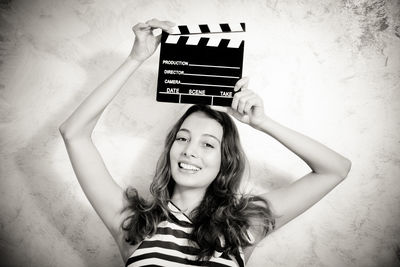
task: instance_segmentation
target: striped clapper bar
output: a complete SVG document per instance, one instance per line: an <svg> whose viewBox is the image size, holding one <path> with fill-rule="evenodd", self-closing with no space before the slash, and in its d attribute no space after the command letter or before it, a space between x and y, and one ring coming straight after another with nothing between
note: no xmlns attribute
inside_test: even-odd
<svg viewBox="0 0 400 267"><path fill-rule="evenodd" d="M230 24L226 23L224 24L182 25L173 27L173 33L169 34L163 31L162 33L157 90L157 101L164 102L226 106L231 106L234 90L234 86L241 77L242 73L244 46L244 40L224 39L216 37L207 38L199 36L198 34L215 33L245 32L245 23Z"/></svg>

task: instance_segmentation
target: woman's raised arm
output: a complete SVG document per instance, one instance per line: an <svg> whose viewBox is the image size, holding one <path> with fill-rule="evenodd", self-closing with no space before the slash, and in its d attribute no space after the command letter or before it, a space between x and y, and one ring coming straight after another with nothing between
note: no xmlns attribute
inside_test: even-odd
<svg viewBox="0 0 400 267"><path fill-rule="evenodd" d="M266 116L264 112L263 102L260 97L250 90L247 90L248 79L244 78L238 81L235 89L244 89L240 92L236 93L231 108L226 110L237 119L271 136L302 159L310 167L311 172L287 186L261 195L270 202L272 211L277 215L275 229L280 227L299 215L316 203L329 192L346 177L351 167L351 163L348 159L313 139L284 126Z"/></svg>
<svg viewBox="0 0 400 267"><path fill-rule="evenodd" d="M96 88L91 93L78 107L72 114L59 128L63 136L67 139L90 137L97 122L104 110L117 94L128 79L143 62L154 53L160 43L161 35L157 36L153 35L152 30L159 28L168 32L174 24L172 22L162 21L153 19L144 23L138 23L133 28L136 38L131 53L118 69Z"/></svg>
<svg viewBox="0 0 400 267"><path fill-rule="evenodd" d="M351 167L351 161L322 144L300 133L286 127L271 119L267 119L257 128L266 133L274 138L306 162L312 171L289 185L276 190L270 191L262 196L269 200L272 206L272 210L279 216L276 220L275 229L279 228L305 211L321 199L328 193L338 184L346 178Z"/></svg>
<svg viewBox="0 0 400 267"><path fill-rule="evenodd" d="M73 169L84 192L90 202L119 245L122 237L119 226L123 218L121 212L125 204L123 194L123 190L113 179L107 169L100 154L93 143L91 137L93 131L96 124L104 110L107 106L118 93L127 80L141 64L144 61L153 54L160 42L160 36L154 36L152 30L159 28L168 32L173 23L153 19L144 23L139 23L133 27L136 38L131 52L128 57L117 70L96 88L90 94L78 107L72 114L59 128L61 134L64 140Z"/></svg>

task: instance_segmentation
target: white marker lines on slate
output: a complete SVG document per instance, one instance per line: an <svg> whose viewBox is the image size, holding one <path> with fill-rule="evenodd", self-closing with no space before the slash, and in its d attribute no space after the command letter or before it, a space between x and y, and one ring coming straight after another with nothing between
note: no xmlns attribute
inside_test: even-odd
<svg viewBox="0 0 400 267"><path fill-rule="evenodd" d="M229 96L222 96L204 95L191 94L185 93L178 93L162 92L158 92L161 94L178 95L179 95L180 98L182 96L180 95L196 96L212 97L225 98L233 98ZM179 102L181 101L179 98Z"/></svg>
<svg viewBox="0 0 400 267"><path fill-rule="evenodd" d="M189 66L204 67L222 68L235 69L240 69L240 67L225 66L211 65L194 64L189 64Z"/></svg>
<svg viewBox="0 0 400 267"><path fill-rule="evenodd" d="M192 83L185 83L181 82L180 84L187 85L202 86L220 87L234 88L234 86L218 85L212 84L208 84Z"/></svg>
<svg viewBox="0 0 400 267"><path fill-rule="evenodd" d="M201 74L189 73L185 73L182 75L197 76L213 77L228 78L241 78L237 76L231 76L215 75L211 75Z"/></svg>

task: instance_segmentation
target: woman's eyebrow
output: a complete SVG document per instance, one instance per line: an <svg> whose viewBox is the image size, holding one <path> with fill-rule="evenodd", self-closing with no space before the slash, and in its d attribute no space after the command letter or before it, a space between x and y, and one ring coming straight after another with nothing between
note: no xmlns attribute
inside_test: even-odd
<svg viewBox="0 0 400 267"><path fill-rule="evenodd" d="M212 138L219 142L220 144L221 142L218 138L213 135L209 134L203 134L203 136L207 136Z"/></svg>
<svg viewBox="0 0 400 267"><path fill-rule="evenodd" d="M220 143L222 142L215 136L211 134L205 133L206 134L202 134L202 136L206 136L210 137L214 139ZM190 130L189 130L185 128L180 128L178 132L182 131L186 132L190 134Z"/></svg>
<svg viewBox="0 0 400 267"><path fill-rule="evenodd" d="M179 129L178 133L182 131L189 133L191 132L189 130L185 128L180 128L182 129Z"/></svg>

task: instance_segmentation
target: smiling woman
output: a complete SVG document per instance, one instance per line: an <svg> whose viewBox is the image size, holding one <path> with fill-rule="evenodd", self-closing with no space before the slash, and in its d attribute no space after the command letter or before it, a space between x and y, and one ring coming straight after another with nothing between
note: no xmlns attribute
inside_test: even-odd
<svg viewBox="0 0 400 267"><path fill-rule="evenodd" d="M216 111L207 106L195 105L190 107L172 128L166 139L164 150L159 160L156 175L150 189L155 200L146 201L138 196L137 191L130 187L126 192L127 199L132 204L127 208L133 214L126 218L122 227L129 234L127 239L132 245L140 244L128 260L129 264L142 264L159 260L167 265L171 263L168 255L171 251L160 254L160 248L173 250L179 256L171 261L197 265L196 261L202 260L204 264L225 263L220 266L242 266L245 260L242 247L249 245L253 241L252 235L265 235L272 230L274 222L266 200L253 196L243 196L238 194L238 190L244 170L245 158L241 147L237 129L232 119L225 113ZM257 230L254 226L256 220L261 224ZM171 247L171 242L181 244ZM184 225L178 225L183 220ZM187 247L191 248L189 253Z"/></svg>
<svg viewBox="0 0 400 267"><path fill-rule="evenodd" d="M347 176L351 165L349 160L314 140L279 124L265 114L262 99L252 91L247 89L248 79L243 77L235 84L235 93L231 107L218 111L207 106L195 105L190 107L172 128L166 138L163 152L158 162L155 175L150 188L152 198L148 200L140 196L134 186L124 189L117 185L107 170L101 157L91 139L92 132L104 109L116 95L127 80L143 62L153 54L160 42L160 36L153 36L153 29L160 29L169 32L174 23L154 19L134 26L136 37L132 50L128 58L110 77L97 87L60 127L74 171L87 197L117 242L122 256L127 266L244 266L256 245L269 233L287 223L305 211L322 198ZM258 196L241 194L238 190L244 172L245 160L237 129L232 117L274 138L299 157L310 167L311 171L290 185Z"/></svg>

